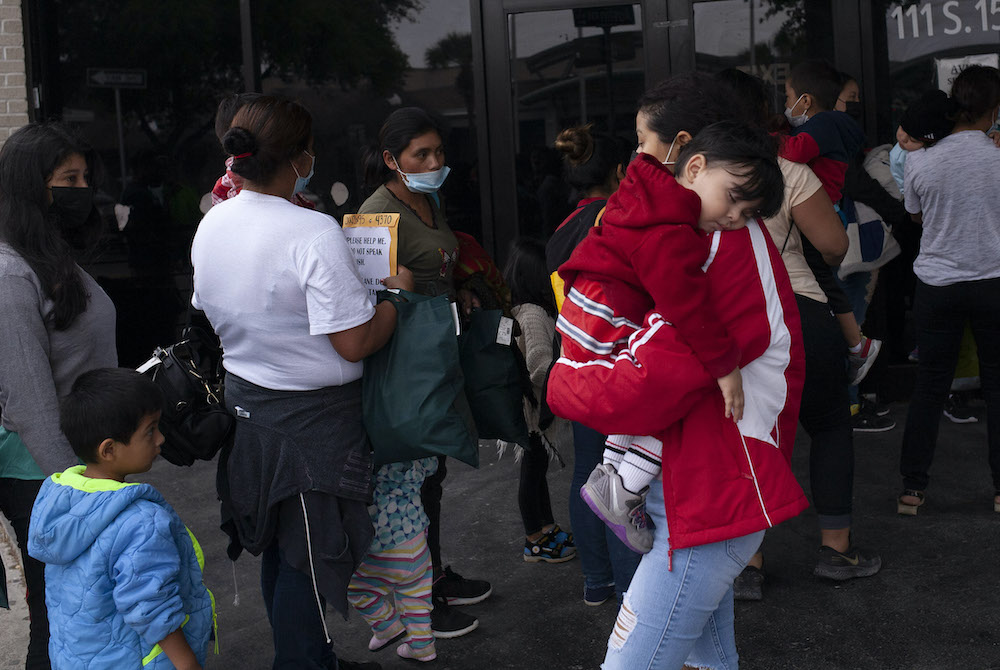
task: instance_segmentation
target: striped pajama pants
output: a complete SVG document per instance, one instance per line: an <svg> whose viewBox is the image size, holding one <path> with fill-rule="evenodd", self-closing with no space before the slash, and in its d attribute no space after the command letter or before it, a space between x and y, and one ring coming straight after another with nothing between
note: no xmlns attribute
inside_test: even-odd
<svg viewBox="0 0 1000 670"><path fill-rule="evenodd" d="M386 640L393 638L405 629L407 636L406 640L417 657L429 655L435 652L431 623L432 563L424 532L416 537L397 546L368 554L354 573L348 588L348 600L364 618L378 638Z"/></svg>

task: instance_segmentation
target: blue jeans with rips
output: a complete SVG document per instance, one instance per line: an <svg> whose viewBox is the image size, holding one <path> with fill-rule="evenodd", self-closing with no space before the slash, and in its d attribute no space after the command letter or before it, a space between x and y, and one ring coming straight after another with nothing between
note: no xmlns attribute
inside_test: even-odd
<svg viewBox="0 0 1000 670"><path fill-rule="evenodd" d="M733 582L759 547L764 535L763 531L719 542L673 551L672 562L669 553L669 535L662 489L658 481L651 484L645 510L655 525L655 537L652 551L643 557L625 597L609 641L603 670L677 670L686 664L693 667L729 670L738 668L738 655L735 643Z"/></svg>
<svg viewBox="0 0 1000 670"><path fill-rule="evenodd" d="M580 424L573 423L574 443L574 467L570 490L569 510L574 539L584 575L586 587L593 589L614 584L620 602L640 561L641 555L633 552L621 542L610 528L600 520L580 497L580 490L595 467L602 462L605 436Z"/></svg>

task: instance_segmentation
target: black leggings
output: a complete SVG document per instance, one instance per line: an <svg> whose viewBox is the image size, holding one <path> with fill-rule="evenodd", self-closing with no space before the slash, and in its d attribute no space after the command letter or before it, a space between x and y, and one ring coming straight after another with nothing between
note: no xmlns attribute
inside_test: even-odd
<svg viewBox="0 0 1000 670"><path fill-rule="evenodd" d="M441 574L443 569L441 557L440 540L441 506L441 500L443 496L443 482L447 475L447 456L438 456L438 468L435 474L425 479L420 492L422 504L429 520L427 535L427 542L432 561L434 577L436 578Z"/></svg>
<svg viewBox="0 0 1000 670"><path fill-rule="evenodd" d="M800 410L800 422L811 439L810 464L810 486L821 529L841 529L851 526L854 465L853 434L851 425L845 362L846 344L828 305L796 294L796 301L799 308L806 360L806 375Z"/></svg>
<svg viewBox="0 0 1000 670"><path fill-rule="evenodd" d="M23 480L8 478L0 478L0 510L8 519L15 533L23 565L27 590L26 601L28 606L30 621L29 643L25 668L29 670L48 670L50 666L48 653L49 629L45 599L44 564L28 555L27 550L29 521L33 503L44 480Z"/></svg>
<svg viewBox="0 0 1000 670"><path fill-rule="evenodd" d="M540 532L546 525L554 523L547 480L549 456L539 433L533 431L529 437L529 448L524 451L521 462L518 495L518 503L526 536Z"/></svg>

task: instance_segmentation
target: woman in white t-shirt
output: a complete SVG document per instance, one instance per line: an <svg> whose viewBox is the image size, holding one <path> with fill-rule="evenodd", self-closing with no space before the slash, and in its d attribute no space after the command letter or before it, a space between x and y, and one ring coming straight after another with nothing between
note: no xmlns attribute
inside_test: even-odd
<svg viewBox="0 0 1000 670"><path fill-rule="evenodd" d="M361 420L361 360L385 345L395 328L395 308L387 301L374 308L359 277L341 229L332 217L291 204L292 196L303 189L313 173L312 121L308 111L292 101L264 96L240 109L223 139L223 147L233 158L232 170L245 180L242 192L208 211L193 241L194 290L192 305L204 310L223 344L227 407L238 417L234 445L220 457L219 491L225 517L230 517L234 546L263 556L261 584L274 639L275 667L323 668L337 665L323 616L326 600L346 616L346 584L370 543L372 530L366 507L371 494L371 454ZM412 289L412 274L400 267L400 275L386 280L387 286ZM366 667L340 660L338 667Z"/></svg>
<svg viewBox="0 0 1000 670"><path fill-rule="evenodd" d="M905 208L922 227L919 255L912 266L917 277L914 300L914 316L917 344L920 354L916 385L909 408L900 459L903 490L897 501L897 512L912 516L923 503L938 433L939 421L950 388L965 325L969 321L978 349L981 383L987 407L989 458L994 493L993 509L1000 513L1000 372L1000 195L995 176L1000 172L1000 152L985 133L996 123L1000 101L1000 72L994 68L971 65L956 78L950 94L959 111L951 134L925 149L909 153L905 167Z"/></svg>

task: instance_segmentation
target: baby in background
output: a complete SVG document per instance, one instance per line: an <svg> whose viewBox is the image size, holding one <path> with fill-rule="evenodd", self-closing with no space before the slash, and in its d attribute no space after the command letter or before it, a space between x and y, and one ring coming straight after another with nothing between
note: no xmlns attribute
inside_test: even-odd
<svg viewBox="0 0 1000 670"><path fill-rule="evenodd" d="M935 89L925 94L907 108L900 120L896 135L897 142L890 151L890 169L901 195L904 191L904 169L907 153L931 146L950 133L954 125L953 115L955 111L954 102L942 91Z"/></svg>

